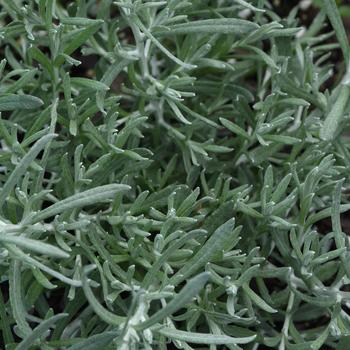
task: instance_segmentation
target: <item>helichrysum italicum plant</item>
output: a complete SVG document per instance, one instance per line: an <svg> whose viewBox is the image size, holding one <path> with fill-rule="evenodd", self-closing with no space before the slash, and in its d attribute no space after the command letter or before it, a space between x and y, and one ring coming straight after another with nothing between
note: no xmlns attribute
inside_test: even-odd
<svg viewBox="0 0 350 350"><path fill-rule="evenodd" d="M300 21L302 11L296 6L286 18L280 18L268 0L170 0L166 1L126 0L0 0L0 112L0 287L0 348L5 349L90 349L209 349L348 350L350 345L350 248L348 236L343 232L340 214L350 209L346 191L350 186L349 99L349 44L334 0L324 0L320 11L305 28ZM343 60L335 64L332 52L342 52ZM319 224L330 219L329 227Z"/></svg>

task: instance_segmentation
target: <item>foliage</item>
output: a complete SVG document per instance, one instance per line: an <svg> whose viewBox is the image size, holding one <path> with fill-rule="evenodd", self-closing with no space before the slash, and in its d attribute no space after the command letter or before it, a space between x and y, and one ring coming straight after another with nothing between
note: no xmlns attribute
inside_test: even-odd
<svg viewBox="0 0 350 350"><path fill-rule="evenodd" d="M336 3L338 7L340 15L344 17L349 17L350 15L350 7L348 2L346 1L348 0L337 0ZM313 0L312 3L315 6L321 7L322 5L322 0Z"/></svg>
<svg viewBox="0 0 350 350"><path fill-rule="evenodd" d="M307 29L301 25L298 6L285 18L280 18L267 0L189 0L147 1L77 0L0 0L0 51L3 58L0 65L0 171L0 317L2 349L90 349L255 349L347 349L350 335L349 302L350 261L349 240L342 228L341 214L350 209L348 199L350 159L349 126L349 44L334 0L323 0L321 10ZM345 64L335 63L331 52L342 49ZM334 30L326 27L327 16Z"/></svg>

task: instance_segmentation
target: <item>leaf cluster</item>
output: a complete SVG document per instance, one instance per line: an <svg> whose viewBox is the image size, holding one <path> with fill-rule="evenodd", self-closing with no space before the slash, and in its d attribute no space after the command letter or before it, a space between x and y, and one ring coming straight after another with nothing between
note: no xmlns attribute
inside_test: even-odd
<svg viewBox="0 0 350 350"><path fill-rule="evenodd" d="M195 349L347 350L350 336L350 246L340 216L350 209L347 193L350 183L349 102L349 43L334 0L323 0L319 12L308 26L302 25L303 6L296 6L285 19L278 16L269 0L175 0L161 1L131 0L30 0L0 1L0 131L0 347L5 350L44 349L88 350ZM343 63L334 62L333 52L342 53Z"/></svg>

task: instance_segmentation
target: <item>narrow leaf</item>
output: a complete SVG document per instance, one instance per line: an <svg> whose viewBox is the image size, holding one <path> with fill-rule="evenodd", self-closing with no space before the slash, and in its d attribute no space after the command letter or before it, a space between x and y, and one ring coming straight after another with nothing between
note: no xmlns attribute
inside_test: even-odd
<svg viewBox="0 0 350 350"><path fill-rule="evenodd" d="M224 118L219 118L221 123L228 129L232 132L249 140L250 139L250 135L243 129L236 124Z"/></svg>
<svg viewBox="0 0 350 350"><path fill-rule="evenodd" d="M96 314L104 321L109 324L113 325L118 326L125 322L126 318L121 316L119 316L109 311L102 306L96 298L91 289L89 285L85 271L82 271L82 284L85 295L89 303Z"/></svg>
<svg viewBox="0 0 350 350"><path fill-rule="evenodd" d="M43 105L43 101L37 97L29 95L22 95L11 94L0 97L0 111L25 110L36 109L42 106Z"/></svg>
<svg viewBox="0 0 350 350"><path fill-rule="evenodd" d="M337 130L340 123L344 117L345 108L348 102L350 95L350 87L346 84L341 85L339 94L330 111L325 120L320 132L320 136L323 140L328 141L333 140L336 135Z"/></svg>
<svg viewBox="0 0 350 350"><path fill-rule="evenodd" d="M348 39L337 5L335 0L322 0L322 5L334 29L342 50L343 54L346 64L349 64L350 52L349 44Z"/></svg>
<svg viewBox="0 0 350 350"><path fill-rule="evenodd" d="M182 331L172 328L167 327L163 327L155 331L163 335L168 337L172 339L198 344L218 345L241 344L246 344L251 342L256 338L255 334L254 336L239 338L234 338L229 336L223 335L212 334L198 333Z"/></svg>
<svg viewBox="0 0 350 350"><path fill-rule="evenodd" d="M1 209L11 191L18 182L21 176L23 176L28 168L34 160L41 150L43 150L47 143L51 141L56 135L54 134L48 134L43 137L34 144L34 145L29 151L22 159L11 174L4 185L1 191L0 196L0 209Z"/></svg>
<svg viewBox="0 0 350 350"><path fill-rule="evenodd" d="M41 221L49 217L59 214L64 211L68 210L98 203L103 202L109 199L113 199L117 193L126 191L130 189L130 186L121 184L112 184L108 185L101 186L78 193L60 201L39 212L31 218L29 219L31 223Z"/></svg>
<svg viewBox="0 0 350 350"><path fill-rule="evenodd" d="M199 20L186 23L176 24L168 27L168 30L154 32L154 35L161 36L165 35L166 36L182 34L199 33L220 33L227 34L232 33L238 35L246 34L255 30L259 28L259 26L252 22L245 20L233 18L218 18L216 19L211 19Z"/></svg>
<svg viewBox="0 0 350 350"><path fill-rule="evenodd" d="M108 86L103 83L102 82L90 79L78 77L74 77L70 78L71 85L76 85L88 88L93 89L97 91L105 91L109 90L109 86Z"/></svg>
<svg viewBox="0 0 350 350"><path fill-rule="evenodd" d="M12 314L22 335L24 336L28 336L33 332L26 320L26 312L22 297L22 288L21 267L22 265L20 261L12 260L10 264L9 275L9 294L10 302L12 310Z"/></svg>
<svg viewBox="0 0 350 350"><path fill-rule="evenodd" d="M0 243L3 242L7 243L14 244L22 248L41 254L49 256L56 258L69 258L69 254L58 248L52 245L36 240L20 236L15 236L3 234L0 234Z"/></svg>
<svg viewBox="0 0 350 350"><path fill-rule="evenodd" d="M35 328L32 332L30 332L32 333L22 340L16 348L16 350L27 350L31 348L37 340L39 340L56 322L63 318L68 316L68 314L66 314L62 313L54 316L40 323L40 325Z"/></svg>
<svg viewBox="0 0 350 350"><path fill-rule="evenodd" d="M195 273L208 262L213 258L213 256L225 249L226 243L234 240L234 230L235 220L236 219L232 218L218 228L216 230L202 247L195 255L195 256L188 260L187 264L180 269L170 280L170 283L176 285L182 282Z"/></svg>
<svg viewBox="0 0 350 350"><path fill-rule="evenodd" d="M274 313L278 312L278 311L270 306L247 285L249 284L243 284L242 287L244 291L249 297L252 301L254 303L260 308L265 311L269 313Z"/></svg>
<svg viewBox="0 0 350 350"><path fill-rule="evenodd" d="M208 280L211 274L204 272L189 280L185 287L171 300L172 301L159 311L154 314L148 319L137 326L137 330L142 330L148 328L152 325L157 323L161 321L166 317L171 315L191 301L202 289Z"/></svg>
<svg viewBox="0 0 350 350"><path fill-rule="evenodd" d="M96 20L94 24L90 25L77 34L68 44L64 49L64 54L69 55L71 54L83 44L94 34L95 34L104 22L103 20ZM54 62L56 66L60 66L64 61L64 57L62 56L58 56L58 57Z"/></svg>

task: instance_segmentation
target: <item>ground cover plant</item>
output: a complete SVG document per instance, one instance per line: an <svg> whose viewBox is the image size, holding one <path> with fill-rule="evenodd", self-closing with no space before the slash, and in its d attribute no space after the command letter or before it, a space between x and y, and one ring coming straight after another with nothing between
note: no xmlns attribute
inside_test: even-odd
<svg viewBox="0 0 350 350"><path fill-rule="evenodd" d="M282 15L277 2L264 0L171 0L165 1L119 0L0 0L0 285L0 349L124 350L151 349L347 350L350 346L350 250L345 217L350 205L348 198L350 184L349 101L349 44L335 0L320 0L312 18L303 19L304 2Z"/></svg>

